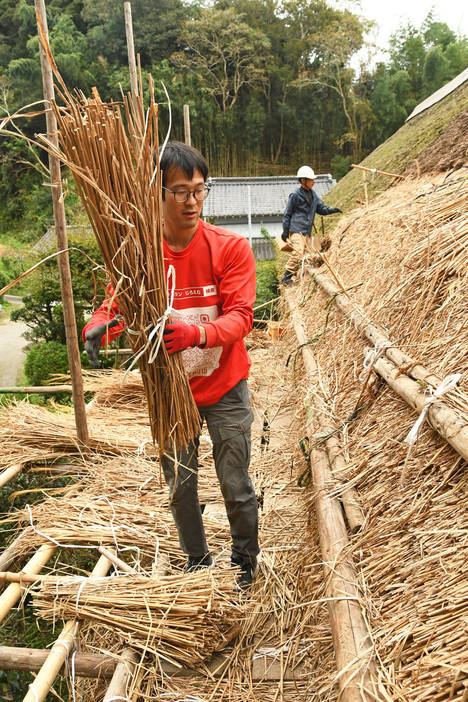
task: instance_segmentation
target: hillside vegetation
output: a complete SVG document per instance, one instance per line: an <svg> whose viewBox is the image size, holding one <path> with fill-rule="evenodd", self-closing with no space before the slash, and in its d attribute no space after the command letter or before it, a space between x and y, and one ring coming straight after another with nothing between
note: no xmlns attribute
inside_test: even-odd
<svg viewBox="0 0 468 702"><path fill-rule="evenodd" d="M358 165L404 176L426 172L438 172L451 169L467 163L468 135L467 125L468 81L444 99L410 120ZM352 169L330 192L325 199L327 203L340 206L345 213L364 203L363 172L358 169ZM368 195L370 200L394 184L394 179L383 175L368 173L366 179Z"/></svg>

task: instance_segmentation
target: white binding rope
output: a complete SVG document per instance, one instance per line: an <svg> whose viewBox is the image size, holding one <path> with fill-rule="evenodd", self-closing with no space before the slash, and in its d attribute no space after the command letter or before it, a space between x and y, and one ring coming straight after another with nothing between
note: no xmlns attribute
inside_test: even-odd
<svg viewBox="0 0 468 702"><path fill-rule="evenodd" d="M159 351L163 338L164 328L167 320L173 311L173 303L175 294L176 280L176 273L173 265L169 265L166 280L166 287L169 292L169 303L166 309L158 321L149 334L144 348L136 355L131 364L124 374L120 387L123 387L125 381L128 374L140 358L148 349L151 345L154 338L158 335L157 343L151 352L148 359L148 363L153 363ZM127 332L131 334L136 335L140 333L127 328ZM169 285L172 278L172 286Z"/></svg>
<svg viewBox="0 0 468 702"><path fill-rule="evenodd" d="M370 369L374 366L377 361L384 353L386 349L394 345L394 343L386 339L380 339L375 345L375 347L369 350L366 355L363 362L363 369L359 376L359 381L364 382Z"/></svg>
<svg viewBox="0 0 468 702"><path fill-rule="evenodd" d="M405 439L404 442L408 444L410 448L415 444L418 438L421 427L425 420L431 405L445 394L455 387L463 374L453 374L446 377L432 395L426 398L423 408L419 417Z"/></svg>

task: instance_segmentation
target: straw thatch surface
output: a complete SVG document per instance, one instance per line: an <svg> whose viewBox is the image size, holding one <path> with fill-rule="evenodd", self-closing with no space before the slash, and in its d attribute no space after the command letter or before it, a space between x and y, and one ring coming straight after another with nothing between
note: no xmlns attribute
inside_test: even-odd
<svg viewBox="0 0 468 702"><path fill-rule="evenodd" d="M317 542L308 535L308 524L314 532L313 519L301 505L301 492L294 477L306 467L297 442L301 434L301 406L296 404L295 389L283 374L289 348L268 341L265 333L256 331L247 339L253 361L250 381L255 422L253 427L252 474L260 502L261 567L252 596L242 600L231 590L233 604L242 610L234 615L226 610L218 625L223 632L235 622L241 626L238 635L222 652L228 664L220 680L205 669L215 642L210 640L202 656L201 649L184 648L178 653L162 644L143 656L134 689L154 700L177 699L195 693L202 700L273 700L282 694L284 700L298 700L298 695L313 700L336 700L334 660ZM93 454L88 460L80 460L80 479L56 498L17 513L18 529L26 529L17 546L19 554L51 537L63 545L51 573L69 577L77 545L94 549L101 544L117 550L118 556L132 566L139 574L116 579L133 594L133 605L145 617L144 600L138 597L138 587L130 588L131 577L139 584L147 583L164 569L175 582L183 582L181 571L186 558L181 554L168 508L166 488L160 483L159 462L138 451L116 457ZM209 437L203 434L200 449L200 500L206 507L204 518L208 541L216 563L213 577L225 573L230 553L229 528L212 460ZM82 651L113 651L117 657L129 641L137 651L145 650L148 632L139 633L127 623L105 625L110 601L103 602L93 605L93 615L83 621ZM131 426L129 419L134 409L139 417L138 382L135 378L135 401L128 407L119 385L119 372L108 372L88 412L92 428L100 426L100 421L113 422L122 440L141 431L138 424ZM201 678L169 678L160 671L161 654L181 665L189 664L199 672ZM57 626L60 616L74 616L76 608L87 607L83 599L50 595L54 600ZM96 699L104 691L104 682L85 683L85 700ZM21 409L12 408L12 419L16 426ZM201 574L200 591L206 584L206 574ZM262 669L252 677L252 664ZM263 433L265 419L269 422L270 431ZM278 680L269 682L273 669ZM67 424L69 416L57 415ZM95 390L102 383L95 377ZM53 616L50 602L47 617ZM91 551L91 561L99 556ZM2 418L6 425L9 411ZM124 610L119 618L127 619Z"/></svg>
<svg viewBox="0 0 468 702"><path fill-rule="evenodd" d="M319 395L327 399L348 465L337 479L358 488L368 520L362 533L351 538L350 549L358 570L362 599L375 647L380 676L391 699L408 701L465 699L468 682L468 655L466 647L466 626L468 585L465 546L468 524L466 505L467 464L426 424L408 458L406 484L399 483L408 450L404 439L418 416L380 380L364 395L365 405L353 422L347 420L361 397L364 348L368 344L336 308L323 310L328 299L305 278L296 293L307 323L309 340L317 336L313 349L322 374ZM369 321L381 325L402 350L441 378L452 373L462 373L461 382L443 401L456 410L461 419L468 420L468 392L465 375L468 365L468 320L466 304L468 257L466 252L468 185L457 173L446 179L411 181L396 185L369 206L343 219L334 234L329 260L344 283L352 302L364 311ZM339 494L340 485L329 486Z"/></svg>

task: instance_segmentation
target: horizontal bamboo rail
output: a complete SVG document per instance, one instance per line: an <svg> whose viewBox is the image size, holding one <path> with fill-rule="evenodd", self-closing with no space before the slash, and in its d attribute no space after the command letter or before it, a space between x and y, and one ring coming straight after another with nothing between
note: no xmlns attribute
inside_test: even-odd
<svg viewBox="0 0 468 702"><path fill-rule="evenodd" d="M12 386L0 387L0 394L50 394L63 392L64 393L72 393L72 385L57 385L55 386Z"/></svg>
<svg viewBox="0 0 468 702"><path fill-rule="evenodd" d="M450 444L458 454L468 461L468 427L456 413L448 407L440 399L430 405L426 416L426 420L436 432ZM424 394L420 385L412 379L401 373L400 369L392 364L388 359L381 357L374 363L374 369L403 400L419 413L423 410L428 395Z"/></svg>
<svg viewBox="0 0 468 702"><path fill-rule="evenodd" d="M22 573L29 575L37 574L52 556L56 552L56 547L52 544L43 544L23 568ZM22 596L24 588L18 583L11 583L4 591L0 597L0 623L4 619L11 609Z"/></svg>
<svg viewBox="0 0 468 702"><path fill-rule="evenodd" d="M337 678L342 702L374 702L383 698L370 676L375 667L372 644L360 604L357 578L350 556L345 554L350 545L342 508L338 498L330 494L336 487L336 481L330 468L329 455L325 448L313 446L310 453L310 460L320 544L323 563L329 612L337 669ZM308 382L318 384L319 375L317 364L309 347L302 345L302 351ZM293 324L299 342L304 345L305 331L298 310L294 307L292 295L288 290L284 293L290 307ZM312 437L318 426L326 425L325 416L318 406L308 407L307 432Z"/></svg>
<svg viewBox="0 0 468 702"><path fill-rule="evenodd" d="M50 690L62 666L64 661L68 656L71 650L75 649L76 638L79 632L80 624L79 620L70 620L65 624L62 632L53 645L47 658L42 666L28 692L22 702L43 702ZM101 556L90 576L91 578L102 577L106 575L112 563L105 556Z"/></svg>
<svg viewBox="0 0 468 702"><path fill-rule="evenodd" d="M370 323L363 312L355 305L323 274L311 268L307 268L308 272L314 273L316 282L324 292L334 298L334 302L340 310L354 325L358 331L369 339L375 347L381 346L386 343L391 345L384 349L383 354L379 361L386 356L399 368L390 369L383 364L375 363L374 368L382 367L383 372L379 374L387 380L386 376L393 381L395 392L398 385L402 390L402 396L414 410L421 411L427 396L422 393L421 387L417 384L418 396L413 396L415 386L409 378L401 374L402 369L417 380L423 380L434 387L438 386L442 380L437 375L430 372L401 351L386 335L378 326ZM464 459L468 461L468 426L458 414L444 403L442 399L431 405L428 414L428 420L431 425ZM410 383L412 389L409 393L402 387ZM401 382L397 383L399 375Z"/></svg>
<svg viewBox="0 0 468 702"><path fill-rule="evenodd" d="M23 671L38 672L48 658L50 651L47 649L38 650L25 648L0 646L0 670L9 671ZM73 660L74 672L77 677L96 678L111 678L114 673L117 663L115 657L103 654L76 653ZM59 676L63 676L67 674L72 664L66 660L58 672Z"/></svg>
<svg viewBox="0 0 468 702"><path fill-rule="evenodd" d="M388 176L395 178L400 178L404 180L405 176L397 174L393 174L388 172L383 171L373 168L364 167L359 165L353 164L351 164L351 167L354 168L364 171L375 173Z"/></svg>

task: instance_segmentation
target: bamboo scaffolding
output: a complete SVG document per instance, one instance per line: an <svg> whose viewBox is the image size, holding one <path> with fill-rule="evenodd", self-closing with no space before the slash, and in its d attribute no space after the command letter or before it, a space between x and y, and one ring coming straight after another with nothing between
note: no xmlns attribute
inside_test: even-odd
<svg viewBox="0 0 468 702"><path fill-rule="evenodd" d="M66 623L61 633L54 643L47 659L42 666L22 702L43 702L50 690L64 662L64 658L66 659L71 651L76 647L76 637L78 636L81 624L75 617ZM110 561L104 556L101 556L90 576L90 580L94 578L101 578L106 575L111 565Z"/></svg>
<svg viewBox="0 0 468 702"><path fill-rule="evenodd" d="M342 702L358 702L383 699L374 687L371 674L375 669L373 658L373 649L367 626L361 610L356 573L351 560L346 554L349 544L342 508L338 499L330 495L330 485L337 484L330 466L328 450L312 446L310 454L310 463L313 480L314 498L326 585L326 597L330 598L328 604L337 668L337 676ZM320 376L316 362L309 347L301 316L294 304L293 296L286 291L285 295L291 311L292 323L302 351L308 383L318 384ZM315 436L317 425L329 431L329 422L324 413L325 408L314 403L308 410L307 430L309 437ZM350 506L352 510L349 515L354 519L357 500L355 491L351 490ZM362 525L364 516L357 510L358 522ZM346 497L343 504L346 509Z"/></svg>
<svg viewBox="0 0 468 702"><path fill-rule="evenodd" d="M383 353L398 364L397 368L391 364L379 363L380 359L374 361L373 367L382 369L378 372L400 396L414 409L421 411L424 406L427 396L421 394L421 387L402 375L400 364L413 365L412 371L417 379L423 379L427 382L439 380L437 375L430 372L421 365L414 362L407 355L402 353L394 343L375 325L369 323L368 317L343 295L337 287L322 274L314 272L315 278L320 287L328 294L333 296L333 300L337 306L352 322L360 333L364 334L370 341L374 342L376 349L381 348ZM431 406L428 412L428 420L433 428L466 460L468 460L468 423L454 410L449 407L441 400Z"/></svg>
<svg viewBox="0 0 468 702"><path fill-rule="evenodd" d="M43 544L22 569L22 573L27 575L39 573L56 551L56 546L49 544ZM16 583L11 583L0 596L0 623L5 618L12 608L21 597L23 593L23 589L21 585Z"/></svg>
<svg viewBox="0 0 468 702"><path fill-rule="evenodd" d="M329 418L330 412L325 405L311 406L310 411L313 411L321 432L326 436L324 440L330 465L331 472L336 482L339 483L339 474L343 471L345 464L343 457L338 454L338 442L334 434L335 428ZM294 302L293 296L286 291L285 296L289 306L292 321L297 340L301 349L308 380L312 382L317 382L317 369L316 362L310 349L303 319ZM359 504L359 496L354 488L343 486L338 488L347 519L352 533L358 532L362 527L365 521L365 516Z"/></svg>

